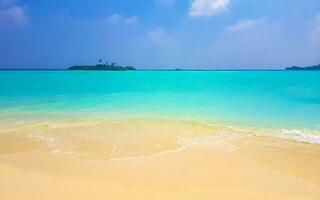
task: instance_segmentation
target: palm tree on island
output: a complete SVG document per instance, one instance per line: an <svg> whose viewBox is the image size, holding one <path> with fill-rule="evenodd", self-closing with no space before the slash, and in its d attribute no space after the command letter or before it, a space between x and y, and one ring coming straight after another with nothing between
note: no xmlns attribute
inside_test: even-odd
<svg viewBox="0 0 320 200"><path fill-rule="evenodd" d="M98 60L99 64L93 65L79 65L73 66L68 68L68 70L93 70L110 71L122 71L137 70L133 67L129 66L123 67L119 65L116 64L116 62L111 62L111 64L109 64L107 60L104 65L103 63L102 65L103 61L104 60L100 59Z"/></svg>

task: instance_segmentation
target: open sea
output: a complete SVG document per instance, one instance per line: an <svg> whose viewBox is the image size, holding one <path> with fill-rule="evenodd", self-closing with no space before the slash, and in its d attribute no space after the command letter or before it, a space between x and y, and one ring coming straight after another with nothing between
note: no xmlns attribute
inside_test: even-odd
<svg viewBox="0 0 320 200"><path fill-rule="evenodd" d="M54 135L61 132L61 127L71 125L75 127L71 132L75 135L80 132L81 137L93 135L109 139L111 132L113 140L119 129L126 132L125 137L130 137L131 132L136 135L135 127L139 125L136 130L140 130L144 132L153 132L159 127L163 135L177 131L181 131L180 123L196 124L205 127L219 127L225 135L238 133L256 135L265 135L303 142L320 143L320 72L288 71L128 71L122 72L108 71L0 71L0 133L7 134L12 131L34 137L43 138L53 146L53 141L60 139ZM111 122L125 124L126 128L119 128L106 124ZM86 121L87 129L81 129L80 125L73 124ZM93 125L101 122L105 124L96 131ZM57 147L66 146L70 144L55 144L55 151L59 151ZM210 128L200 130L210 136ZM182 132L188 132L189 124ZM65 132L64 139L70 137ZM166 123L166 129L160 126Z"/></svg>

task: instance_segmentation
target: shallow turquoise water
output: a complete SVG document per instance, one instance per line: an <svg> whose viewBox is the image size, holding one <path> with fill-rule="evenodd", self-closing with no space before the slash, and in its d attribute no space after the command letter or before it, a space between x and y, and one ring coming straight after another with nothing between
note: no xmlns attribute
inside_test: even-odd
<svg viewBox="0 0 320 200"><path fill-rule="evenodd" d="M270 71L144 71L110 72L55 71L0 71L0 113L3 119L10 115L12 120L19 120L11 115L26 116L36 113L55 114L73 116L77 115L84 116L96 115L103 116L115 115L120 116L145 116L177 119L200 120L211 123L257 127L298 128L320 129L320 72Z"/></svg>

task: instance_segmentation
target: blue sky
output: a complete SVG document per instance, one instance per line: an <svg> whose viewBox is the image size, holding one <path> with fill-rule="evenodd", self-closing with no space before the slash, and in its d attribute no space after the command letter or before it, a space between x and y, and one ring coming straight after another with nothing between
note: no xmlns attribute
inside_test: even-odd
<svg viewBox="0 0 320 200"><path fill-rule="evenodd" d="M261 1L253 0L80 0L56 0L52 1L20 0L0 0L0 68L64 68L76 64L95 64L100 59L117 62L122 65L130 65L140 68L189 68L238 69L242 68L255 69L272 68L276 69L294 65L310 65L320 63L320 0L265 0Z"/></svg>

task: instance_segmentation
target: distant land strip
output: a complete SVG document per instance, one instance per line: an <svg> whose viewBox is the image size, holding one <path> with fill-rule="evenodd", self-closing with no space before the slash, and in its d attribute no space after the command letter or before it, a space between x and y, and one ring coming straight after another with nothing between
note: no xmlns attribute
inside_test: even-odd
<svg viewBox="0 0 320 200"><path fill-rule="evenodd" d="M319 65L311 66L304 67L294 66L286 68L286 70L295 70L299 71L300 69L300 71L305 70L313 71L316 70L320 70L320 63Z"/></svg>
<svg viewBox="0 0 320 200"><path fill-rule="evenodd" d="M115 64L117 63L112 63L110 64L106 64L88 65L79 65L73 66L68 68L68 70L92 70L109 71L122 71L137 70L133 67L129 66L124 67L117 65Z"/></svg>

